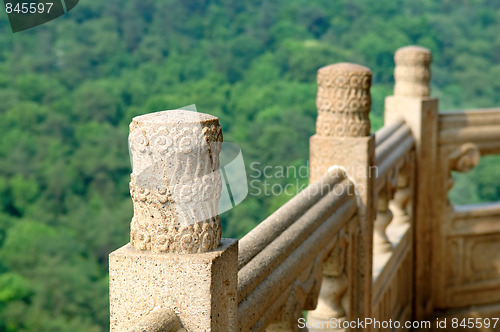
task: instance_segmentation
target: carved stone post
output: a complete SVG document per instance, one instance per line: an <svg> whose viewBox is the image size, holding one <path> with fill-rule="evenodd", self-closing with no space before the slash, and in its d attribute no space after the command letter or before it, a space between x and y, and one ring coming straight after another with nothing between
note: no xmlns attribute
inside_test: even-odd
<svg viewBox="0 0 500 332"><path fill-rule="evenodd" d="M189 111L171 111L150 114L134 118L130 126L129 146L131 151L132 167L130 190L134 206L134 214L131 224L131 243L137 250L150 250L154 252L195 253L208 251L218 246L221 238L221 226L217 211L221 190L221 177L219 171L219 156L222 140L222 131L216 117Z"/></svg>
<svg viewBox="0 0 500 332"><path fill-rule="evenodd" d="M435 198L433 189L434 167L436 163L438 99L430 97L430 72L431 54L429 50L416 46L407 46L396 51L395 58L395 81L394 96L386 97L385 108L385 124L402 118L410 128L416 140L416 179L415 184L414 229L415 275L414 310L416 319L422 319L433 312L432 289L432 260L431 250L433 246L431 236L435 234L438 225L432 225L436 220L434 213Z"/></svg>
<svg viewBox="0 0 500 332"><path fill-rule="evenodd" d="M351 63L341 63L321 68L318 72L318 91L317 100L318 116L316 124L316 134L310 139L310 157L311 175L310 182L313 182L326 172L333 165L342 166L355 183L359 199L359 223L354 238L356 243L348 243L355 255L347 258L352 264L341 265L350 268L339 271L338 257L333 257L340 251L335 249L330 256L331 260L324 267L323 282L317 309L308 313L308 319L312 321L334 318L353 319L371 317L372 253L372 240L374 211L373 200L373 181L372 174L374 162L374 136L370 134L370 124L369 115L371 104L370 90L372 75L368 68ZM348 292L348 301L338 301L346 291ZM348 290L344 289L344 284L348 285ZM342 281L345 275L347 282ZM330 317L334 314L341 317Z"/></svg>
<svg viewBox="0 0 500 332"><path fill-rule="evenodd" d="M221 239L221 227L218 215L218 205L221 192L221 177L219 173L219 157L222 141L222 133L217 117L189 111L176 110L153 113L134 118L130 126L129 144L132 164L130 190L134 208L134 215L131 222L130 243L110 254L110 285L111 331L124 331L135 325L156 308L174 310L187 331L233 331L237 325L236 287L237 283L237 240Z"/></svg>

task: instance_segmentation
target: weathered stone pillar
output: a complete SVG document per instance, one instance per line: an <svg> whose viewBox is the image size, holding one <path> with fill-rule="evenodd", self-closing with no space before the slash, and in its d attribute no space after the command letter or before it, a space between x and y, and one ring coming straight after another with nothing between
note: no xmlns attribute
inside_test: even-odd
<svg viewBox="0 0 500 332"><path fill-rule="evenodd" d="M440 225L432 225L435 220L433 204L435 200L433 186L434 168L436 164L437 139L438 99L430 97L430 74L431 52L424 48L416 46L409 46L398 49L395 55L395 81L394 96L387 97L385 103L385 125L402 118L410 128L416 140L416 171L414 213L415 219L414 230L415 276L414 307L415 319L422 319L433 312L432 293L432 237Z"/></svg>
<svg viewBox="0 0 500 332"><path fill-rule="evenodd" d="M355 249L355 257L348 258L353 264L345 264L339 271L338 257L334 257L336 252L345 252L345 250L334 250L331 256L331 262L327 262L324 269L322 287L317 309L307 314L310 321L324 321L332 318L351 319L371 317L372 253L372 242L374 210L372 185L373 181L372 174L374 162L374 136L370 134L370 124L369 115L371 104L370 90L372 75L368 68L350 63L341 63L321 68L318 72L318 91L317 100L318 116L316 124L316 133L310 140L310 182L313 182L327 172L333 165L342 166L355 183L359 199L359 223L354 243L343 244ZM347 300L342 295L347 294Z"/></svg>
<svg viewBox="0 0 500 332"><path fill-rule="evenodd" d="M131 222L130 243L110 254L110 285L111 331L124 331L134 326L155 309L159 308L172 310L177 314L184 328L189 331L233 331L237 325L236 289L237 285L237 240L221 239L221 227L218 215L218 205L222 186L219 170L219 155L222 143L222 130L216 117L191 111L176 110L148 114L134 118L130 126L129 144L132 164L130 190L134 208L134 215Z"/></svg>
<svg viewBox="0 0 500 332"><path fill-rule="evenodd" d="M149 250L155 252L194 253L208 251L218 246L221 238L221 226L217 211L221 190L221 177L219 171L219 154L221 150L222 132L216 117L189 111L171 111L148 114L134 118L130 126L129 144L132 162L130 189L134 207L134 214L131 224L131 237L130 242L137 250Z"/></svg>

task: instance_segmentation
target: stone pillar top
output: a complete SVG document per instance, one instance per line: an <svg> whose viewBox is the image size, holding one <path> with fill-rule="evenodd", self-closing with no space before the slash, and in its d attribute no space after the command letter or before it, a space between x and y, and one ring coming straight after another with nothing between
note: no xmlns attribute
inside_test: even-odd
<svg viewBox="0 0 500 332"><path fill-rule="evenodd" d="M138 116L134 117L130 126L130 131L132 131L135 127L139 126L159 124L179 124L184 123L199 124L205 122L218 122L218 118L209 114L201 113L193 111L185 110L171 110L169 111L164 111L151 113Z"/></svg>
<svg viewBox="0 0 500 332"><path fill-rule="evenodd" d="M219 155L222 145L222 131L217 117L206 114L183 110L174 110L148 114L135 117L130 125L129 144L132 166L130 190L134 206L134 216L131 223L131 243L136 249L157 252L193 253L208 251L218 246L221 238L221 228L218 213L218 205L221 193L221 179L219 171Z"/></svg>
<svg viewBox="0 0 500 332"><path fill-rule="evenodd" d="M397 50L394 57L396 66L395 69L395 83L394 96L417 97L428 97L430 94L430 88L429 84L431 76L430 71L430 64L432 60L431 52L426 48L414 45L403 47Z"/></svg>
<svg viewBox="0 0 500 332"><path fill-rule="evenodd" d="M424 47L416 45L411 45L399 48L395 53L396 63L398 60L418 63L425 63L430 64L432 56L430 50Z"/></svg>
<svg viewBox="0 0 500 332"><path fill-rule="evenodd" d="M316 131L318 136L335 136L358 137L370 135L370 124L369 115L371 104L370 88L372 79L372 72L367 68L360 65L349 63L340 63L320 68L317 75L318 89L317 98L316 102L318 111L318 116L316 124Z"/></svg>

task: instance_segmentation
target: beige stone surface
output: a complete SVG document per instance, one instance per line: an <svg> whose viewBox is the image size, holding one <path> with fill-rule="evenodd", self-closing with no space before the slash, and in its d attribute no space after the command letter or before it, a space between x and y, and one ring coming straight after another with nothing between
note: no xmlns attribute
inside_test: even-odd
<svg viewBox="0 0 500 332"><path fill-rule="evenodd" d="M392 224L397 224L402 225L412 223L413 211L413 195L415 182L414 175L414 167L415 165L414 154L413 152L401 169L399 170L396 181L396 186L393 199L389 203L389 207L393 214L393 219Z"/></svg>
<svg viewBox="0 0 500 332"><path fill-rule="evenodd" d="M331 174L323 178L315 185L309 186L317 191L324 189L322 197L304 210L302 203L313 200L308 194L297 196L301 201L289 201L283 206L291 213L296 212L292 221L284 227L282 219L276 218L268 219L264 228L252 230L244 239L248 236L248 240L255 239L257 235L264 236L264 230L273 233L272 225L281 230L274 234L274 240L264 246L257 252L246 242L248 246L240 246L240 253L245 257L249 257L244 251L255 253L251 259L243 264L238 273L239 320L241 331L259 331L264 327L270 331L296 331L298 319L303 316L301 311L315 309L321 278L321 266L337 241L331 239L338 233L340 237L352 236L354 232L346 230L358 222L354 215L357 210L356 198L353 194L354 186L340 173L334 173L342 176L338 177L341 181L335 181L336 177L331 178ZM339 266L340 274L348 271L343 259ZM330 183L328 188L322 185ZM336 251L334 257L339 258Z"/></svg>
<svg viewBox="0 0 500 332"><path fill-rule="evenodd" d="M394 96L386 97L385 112L386 127L378 137L386 136L375 157L375 141L369 122L371 71L363 66L345 63L323 67L318 71L317 132L310 140L310 183L318 180L333 166L340 166L350 176L327 184L356 186L357 200L350 198L336 206L327 202L335 212L313 231L310 222L320 217L317 207L320 197L312 196L305 201L306 189L245 239L238 269L238 248L235 240L222 239L217 207L220 196L221 179L218 172L222 135L217 117L188 111L159 112L134 118L131 124L129 141L133 166L130 188L134 206L134 216L131 226L131 243L110 254L111 331L218 331L259 330L298 331L295 322L302 312L318 305L308 316L310 320L326 321L331 318L350 319L373 317L380 320L428 319L434 310L499 302L500 274L498 268L500 245L500 204L454 208L446 198L452 185L451 171L467 171L478 165L481 155L500 153L500 108L474 112L464 111L438 115L438 100L429 96L431 52L423 47L411 46L399 49L394 56L396 61ZM487 305L483 311L498 316L498 305ZM447 318L471 316L465 311L459 313L446 312ZM301 214L307 222L292 223ZM374 179L379 170L383 175Z"/></svg>
<svg viewBox="0 0 500 332"><path fill-rule="evenodd" d="M500 153L500 108L491 109L456 111L439 114L438 125L439 132L436 171L436 220L433 231L434 237L433 274L434 300L435 307L444 310L472 305L479 305L489 303L498 303L500 299L500 272L498 268L500 241L500 203L477 204L462 206L452 206L448 199L448 194L454 184L451 172L467 172L475 167L482 156Z"/></svg>
<svg viewBox="0 0 500 332"><path fill-rule="evenodd" d="M189 331L235 331L237 323L237 240L223 239L220 247L210 252L190 255L182 255L171 253L153 253L149 251L141 251L128 244L112 253L109 258L110 270L110 294L111 332L121 332L133 327L141 321L157 307L173 310L181 321L184 328Z"/></svg>
<svg viewBox="0 0 500 332"><path fill-rule="evenodd" d="M218 205L221 193L221 177L219 171L219 157L222 141L222 131L217 118L206 114L182 110L174 110L147 114L135 117L130 125L129 143L132 165L130 191L134 206L134 214L131 224L131 243L136 249L157 252L191 253L208 251L218 246L221 238L221 228L218 213Z"/></svg>

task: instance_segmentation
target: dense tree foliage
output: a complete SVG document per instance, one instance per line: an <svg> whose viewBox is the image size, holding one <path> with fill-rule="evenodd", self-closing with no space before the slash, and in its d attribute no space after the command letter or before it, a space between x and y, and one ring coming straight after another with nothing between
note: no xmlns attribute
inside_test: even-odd
<svg viewBox="0 0 500 332"><path fill-rule="evenodd" d="M223 127L225 140L241 146L251 182L250 194L244 202L222 216L225 237L240 237L287 200L307 183L307 174L279 173L280 167L307 165L308 139L314 131L315 114L316 71L320 66L343 61L356 62L370 67L374 74L372 118L375 129L382 125L383 97L392 93L393 52L402 45L419 44L433 50L433 94L440 97L441 110L500 105L500 2L493 0L420 1L364 0L247 0L121 0L83 1L66 16L25 32L11 34L5 14L0 19L0 278L0 332L106 331L108 327L107 254L127 242L132 206L128 191L130 169L127 145L128 126L132 116L196 103L198 110L218 116ZM490 160L486 160L475 173L475 180L459 179L454 193L456 201L469 196L472 201L493 200L500 198L499 171ZM281 192L272 184L290 184L286 193ZM259 171L267 165L274 167L266 175Z"/></svg>

